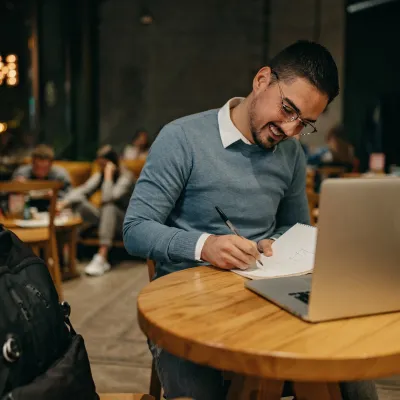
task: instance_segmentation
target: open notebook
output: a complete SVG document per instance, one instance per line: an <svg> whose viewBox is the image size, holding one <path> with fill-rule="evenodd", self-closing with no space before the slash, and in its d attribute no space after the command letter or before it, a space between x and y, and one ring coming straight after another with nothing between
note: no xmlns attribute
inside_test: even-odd
<svg viewBox="0 0 400 400"><path fill-rule="evenodd" d="M298 223L291 228L272 244L273 256L269 257L262 255L261 259L263 266L257 263L245 271L237 269L231 271L251 279L263 279L306 274L312 272L314 265L314 260L317 236L317 230L315 227Z"/></svg>

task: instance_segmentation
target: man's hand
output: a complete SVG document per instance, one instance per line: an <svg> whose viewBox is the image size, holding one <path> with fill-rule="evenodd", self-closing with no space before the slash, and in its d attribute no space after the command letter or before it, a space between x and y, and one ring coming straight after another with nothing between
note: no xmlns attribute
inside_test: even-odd
<svg viewBox="0 0 400 400"><path fill-rule="evenodd" d="M27 180L25 177L21 176L17 176L14 180L23 183L21 182L26 182Z"/></svg>
<svg viewBox="0 0 400 400"><path fill-rule="evenodd" d="M106 165L104 171L104 179L107 181L112 181L114 176L115 170L116 172L116 165L109 161Z"/></svg>
<svg viewBox="0 0 400 400"><path fill-rule="evenodd" d="M257 245L258 250L266 256L268 257L273 255L272 245L274 241L273 239L266 239L259 241Z"/></svg>
<svg viewBox="0 0 400 400"><path fill-rule="evenodd" d="M254 264L256 259L259 259L260 253L258 252L256 243L236 235L231 235L215 236L213 235L208 237L204 244L201 254L201 259L217 267L224 269L232 269L236 268L245 269Z"/></svg>
<svg viewBox="0 0 400 400"><path fill-rule="evenodd" d="M59 201L57 201L56 206L56 211L59 212L60 212L66 207L67 203L61 200Z"/></svg>

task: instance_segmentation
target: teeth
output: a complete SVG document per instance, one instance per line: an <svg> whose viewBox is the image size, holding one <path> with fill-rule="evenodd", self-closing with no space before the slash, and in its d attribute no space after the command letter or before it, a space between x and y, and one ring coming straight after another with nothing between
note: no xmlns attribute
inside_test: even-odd
<svg viewBox="0 0 400 400"><path fill-rule="evenodd" d="M273 134L277 136L281 136L282 135L275 126L271 125L270 124L270 128Z"/></svg>

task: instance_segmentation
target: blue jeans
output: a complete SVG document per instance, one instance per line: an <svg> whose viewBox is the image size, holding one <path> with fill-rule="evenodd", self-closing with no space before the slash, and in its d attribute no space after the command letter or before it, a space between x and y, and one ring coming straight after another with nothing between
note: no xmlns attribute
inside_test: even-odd
<svg viewBox="0 0 400 400"><path fill-rule="evenodd" d="M182 397L187 397L197 400L221 400L225 399L229 389L230 381L224 380L222 371L209 367L197 364L173 355L153 344L149 341L149 348L155 360L156 368L164 391L165 399L172 399ZM346 382L340 384L343 400L378 400L378 397L375 385L372 381L360 381L356 382ZM288 396L293 395L290 384L285 384L284 390L282 396Z"/></svg>

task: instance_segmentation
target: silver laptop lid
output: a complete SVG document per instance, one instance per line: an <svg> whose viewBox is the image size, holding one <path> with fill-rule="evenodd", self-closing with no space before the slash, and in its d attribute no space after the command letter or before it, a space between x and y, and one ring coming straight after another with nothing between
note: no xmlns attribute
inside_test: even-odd
<svg viewBox="0 0 400 400"><path fill-rule="evenodd" d="M400 310L400 178L374 178L340 179L328 179L323 182L319 210L318 233L314 270L309 308L309 318L316 321Z"/></svg>

